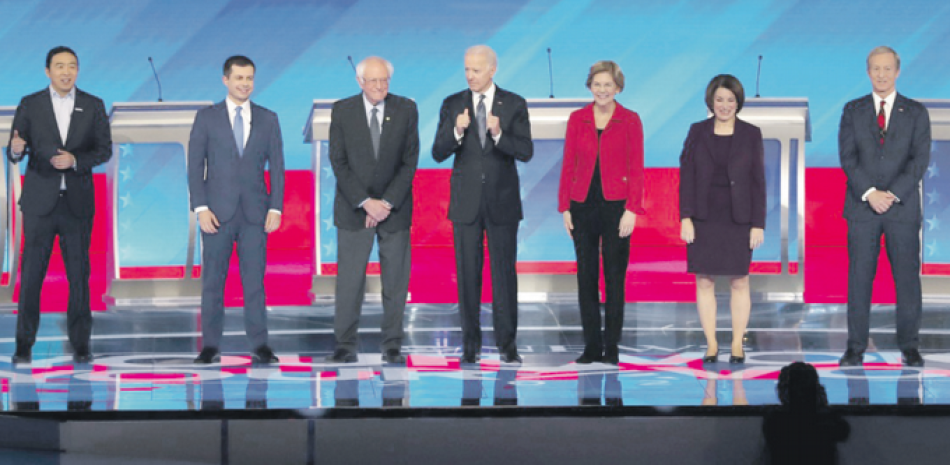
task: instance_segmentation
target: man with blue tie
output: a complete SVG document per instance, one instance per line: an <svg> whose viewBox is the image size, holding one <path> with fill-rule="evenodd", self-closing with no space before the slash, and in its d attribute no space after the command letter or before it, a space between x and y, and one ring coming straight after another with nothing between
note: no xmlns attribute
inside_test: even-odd
<svg viewBox="0 0 950 465"><path fill-rule="evenodd" d="M931 145L931 128L928 110L923 105L896 92L896 81L900 73L900 57L891 47L881 46L872 50L867 58L867 72L872 84L872 94L848 102L844 107L839 130L839 158L848 181L843 215L848 223L848 336L847 349L838 363L844 367L862 365L864 352L868 346L871 299L882 234L892 269L896 292L896 334L904 365L918 367L924 363L918 349L922 307L922 293L920 277L920 233L922 218L920 183L929 164Z"/></svg>
<svg viewBox="0 0 950 465"><path fill-rule="evenodd" d="M280 227L283 203L284 165L281 134L277 114L250 101L256 69L254 63L245 56L232 56L225 61L222 80L228 91L226 99L213 106L198 111L192 128L188 149L188 179L191 206L197 215L202 233L202 287L201 314L203 347L195 362L206 364L220 361L220 345L224 323L224 290L233 245L237 244L244 297L244 319L246 334L252 348L252 360L257 363L273 363L279 360L268 345L264 282L267 235ZM265 182L265 164L270 167L270 192Z"/></svg>
<svg viewBox="0 0 950 465"><path fill-rule="evenodd" d="M15 113L7 156L13 164L29 157L22 194L19 202L23 217L23 245L20 294L18 308L15 352L11 360L13 364L32 362L32 349L40 321L40 296L55 239L59 237L69 288L66 325L75 363L90 363L93 359L90 344L92 322L89 282L90 272L89 252L95 209L93 168L109 160L112 154L111 130L102 100L75 87L79 69L78 55L68 47L60 46L49 50L46 59L46 74L51 83L49 87L23 98Z"/></svg>

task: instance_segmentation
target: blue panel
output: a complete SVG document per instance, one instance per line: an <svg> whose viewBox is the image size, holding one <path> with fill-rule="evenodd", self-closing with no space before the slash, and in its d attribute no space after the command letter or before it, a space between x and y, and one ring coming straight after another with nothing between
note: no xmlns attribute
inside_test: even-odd
<svg viewBox="0 0 950 465"><path fill-rule="evenodd" d="M923 247L922 256L924 264L950 264L950 245L947 241L947 231L950 227L950 166L947 162L950 157L950 141L935 141L932 145L930 165L923 179L923 213L924 221L922 226L923 236Z"/></svg>
<svg viewBox="0 0 950 465"><path fill-rule="evenodd" d="M189 220L189 201L184 150L183 145L176 143L157 143L153 144L120 144L118 182L117 217L117 232L119 265L125 267L184 266L187 252Z"/></svg>
<svg viewBox="0 0 950 465"><path fill-rule="evenodd" d="M753 261L777 262L781 260L781 184L781 145L779 141L774 139L765 139L764 144L764 159L767 200L766 205L766 217L765 240L761 247L753 252Z"/></svg>

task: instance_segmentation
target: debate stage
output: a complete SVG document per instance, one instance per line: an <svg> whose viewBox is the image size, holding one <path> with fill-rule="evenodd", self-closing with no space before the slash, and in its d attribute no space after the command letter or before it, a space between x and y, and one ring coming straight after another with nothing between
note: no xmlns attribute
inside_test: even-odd
<svg viewBox="0 0 950 465"><path fill-rule="evenodd" d="M747 339L747 363L731 366L724 351L718 364L701 364L703 338L693 303L628 303L619 366L572 363L584 348L576 302L521 303L518 342L524 364L502 364L493 348L490 305L483 306L484 347L480 364L460 365L457 305L450 304L410 304L406 312L405 367L382 364L378 347L381 306L367 302L361 327L359 362L352 364L325 364L322 359L333 349L333 305L273 307L269 311L270 343L282 361L272 366L252 366L246 345L240 308L228 309L221 364L206 366L191 363L201 346L199 313L196 308L142 308L96 313L92 348L97 359L90 365L74 365L64 333L64 314L44 314L32 366L10 366L16 315L0 316L0 374L2 378L1 463L364 463L382 460L392 463L438 463L439 457L459 463L483 463L496 456L503 464L530 453L521 463L565 463L586 457L582 443L598 448L597 457L621 457L635 449L638 464L665 457L679 463L722 463L719 459L745 462L762 451L761 414L779 401L775 389L779 368L799 359L816 365L832 406L852 422L853 437L842 446L842 458L868 456L872 462L908 457L899 440L910 438L919 443L913 451L934 457L949 451L941 440L926 440L946 426L950 407L950 308L942 304L926 304L920 346L926 362L924 369L902 368L895 343L893 305L875 305L872 317L872 342L863 369L840 369L836 363L846 344L845 305L754 303ZM730 336L727 300L719 299L720 346L727 350ZM615 440L627 441L623 447L610 449Z"/></svg>

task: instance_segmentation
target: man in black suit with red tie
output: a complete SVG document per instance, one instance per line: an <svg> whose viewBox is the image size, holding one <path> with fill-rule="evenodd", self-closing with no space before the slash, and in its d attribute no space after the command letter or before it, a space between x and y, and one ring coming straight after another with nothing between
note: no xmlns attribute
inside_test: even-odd
<svg viewBox="0 0 950 465"><path fill-rule="evenodd" d="M460 313L463 336L463 363L477 363L481 349L480 308L484 238L487 232L493 291L493 320L495 341L503 363L521 362L516 346L517 314L517 275L516 270L518 225L523 218L519 178L514 161L528 162L533 156L533 145L526 102L521 96L497 87L492 80L497 67L497 56L491 48L480 45L469 48L465 54L465 74L470 88L445 98L442 106L433 149L433 158L439 163L455 155L451 179L451 191L448 217L453 223Z"/></svg>
<svg viewBox="0 0 950 465"><path fill-rule="evenodd" d="M75 87L80 63L75 52L68 47L60 46L49 50L46 60L46 74L51 83L49 87L23 98L16 110L7 154L10 161L16 163L29 156L22 194L19 202L23 217L24 248L22 253L21 284L17 321L16 348L11 363L30 363L40 319L40 295L55 239L58 235L69 286L67 314L67 329L75 363L88 363L93 360L90 345L92 323L89 283L90 272L89 251L95 206L93 168L109 160L112 154L111 130L102 100Z"/></svg>
<svg viewBox="0 0 950 465"><path fill-rule="evenodd" d="M882 234L894 278L897 297L896 313L897 341L905 366L923 367L923 360L918 350L922 305L920 274L920 231L922 220L920 183L929 163L931 146L931 129L928 111L923 105L896 92L896 81L900 73L900 57L891 47L882 46L872 50L867 59L867 72L872 84L873 94L848 102L843 111L839 133L839 153L841 165L848 179L844 211L848 226L849 277L848 288L848 347L840 361L840 366L861 366L868 343L871 298Z"/></svg>

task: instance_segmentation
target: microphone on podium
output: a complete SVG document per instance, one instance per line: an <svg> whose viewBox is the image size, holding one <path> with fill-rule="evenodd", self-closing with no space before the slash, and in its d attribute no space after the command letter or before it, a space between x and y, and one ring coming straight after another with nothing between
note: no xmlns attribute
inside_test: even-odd
<svg viewBox="0 0 950 465"><path fill-rule="evenodd" d="M554 87L553 70L553 66L551 52L551 48L548 46L547 50L549 69L549 73L550 93L549 98L554 99Z"/></svg>
<svg viewBox="0 0 950 465"><path fill-rule="evenodd" d="M759 88L760 78L761 66L763 57L762 55L758 55L757 75L756 76L756 91L755 98L760 98Z"/></svg>
<svg viewBox="0 0 950 465"><path fill-rule="evenodd" d="M356 67L353 60L351 56L349 56L348 54L347 59L351 65L352 69L353 67L354 72L356 72Z"/></svg>
<svg viewBox="0 0 950 465"><path fill-rule="evenodd" d="M154 78L157 84L158 90L158 102L163 102L162 95L162 89L159 77L155 68L153 60L151 56L147 57L153 72Z"/></svg>

